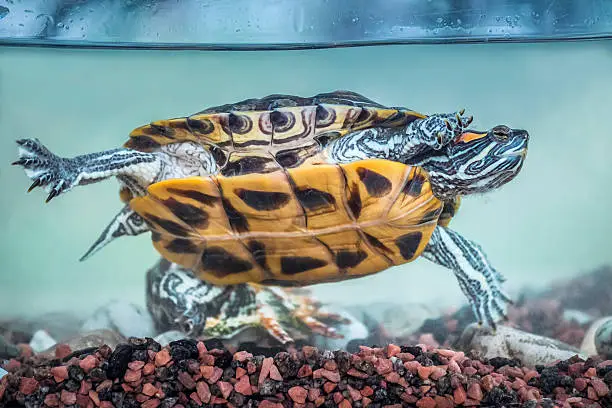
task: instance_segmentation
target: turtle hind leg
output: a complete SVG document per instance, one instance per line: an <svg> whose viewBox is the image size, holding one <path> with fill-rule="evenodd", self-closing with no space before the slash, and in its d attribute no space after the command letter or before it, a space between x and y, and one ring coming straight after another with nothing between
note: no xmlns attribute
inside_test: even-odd
<svg viewBox="0 0 612 408"><path fill-rule="evenodd" d="M327 337L338 337L332 325L346 323L345 319L334 314L324 312L309 298L294 295L283 289L253 284L242 284L219 287L196 278L192 271L166 261L161 261L147 274L147 305L157 327L163 330L180 330L192 336L231 338L248 328L261 328L280 343L284 344L294 342L294 336L309 336L316 333Z"/></svg>
<svg viewBox="0 0 612 408"><path fill-rule="evenodd" d="M467 297L479 324L486 322L492 329L496 330L496 323L507 318L506 313L507 305L512 304L511 299L501 290L501 285L506 279L491 264L480 246L472 241L468 240L449 228L438 226L432 235L423 255L428 260L452 270L456 277L463 292Z"/></svg>
<svg viewBox="0 0 612 408"><path fill-rule="evenodd" d="M134 150L120 148L68 158L59 157L46 148L38 139L17 139L18 149L18 159L11 164L22 166L27 175L33 182L27 192L37 187L41 187L49 193L46 202L61 194L66 192L78 185L90 184L113 176L124 175L136 176L146 184L154 180L160 172L162 164L157 154L139 152Z"/></svg>
<svg viewBox="0 0 612 408"><path fill-rule="evenodd" d="M147 225L142 217L131 209L129 205L125 205L123 209L118 213L103 231L98 238L80 259L80 261L86 260L116 238L123 236L135 236L143 233L149 231L148 225Z"/></svg>

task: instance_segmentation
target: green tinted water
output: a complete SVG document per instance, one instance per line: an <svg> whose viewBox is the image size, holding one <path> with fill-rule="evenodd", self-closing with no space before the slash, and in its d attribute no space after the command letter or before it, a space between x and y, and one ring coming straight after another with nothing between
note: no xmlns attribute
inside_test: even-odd
<svg viewBox="0 0 612 408"><path fill-rule="evenodd" d="M0 229L0 315L11 315L70 309L85 314L114 297L144 303L144 272L159 258L147 234L114 242L85 263L77 261L121 206L115 180L75 189L45 205L43 191L25 192L30 183L21 169L9 165L16 157L16 138L37 137L57 154L69 156L120 146L133 128L153 120L186 115L211 106L274 93L309 95L339 89L353 90L386 105L401 105L427 113L454 111L464 106L475 116L474 127L485 128L500 124L526 129L531 133L530 151L520 176L500 190L481 197L467 197L451 226L482 245L496 267L508 277L508 290L526 285L548 286L554 279L580 274L611 261L610 241L612 189L612 127L612 44L596 42L528 45L398 46L291 52L259 52L77 51L53 49L2 49L0 55ZM464 299L451 272L421 260L371 277L315 287L320 299L349 304L391 300L463 304Z"/></svg>

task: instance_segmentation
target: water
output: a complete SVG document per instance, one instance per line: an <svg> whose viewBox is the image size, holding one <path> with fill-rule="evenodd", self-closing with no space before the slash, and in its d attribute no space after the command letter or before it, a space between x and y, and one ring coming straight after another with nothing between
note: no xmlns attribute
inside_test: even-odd
<svg viewBox="0 0 612 408"><path fill-rule="evenodd" d="M52 311L71 310L84 317L113 297L144 305L144 272L159 259L147 235L116 240L86 262L77 261L121 206L115 180L75 189L45 205L43 191L25 192L30 183L21 169L9 165L16 157L15 138L36 137L59 155L71 156L120 146L133 128L150 121L189 114L211 106L274 93L286 93L308 96L337 89L351 89L386 105L398 105L429 113L454 111L464 106L475 118L472 128L488 128L501 123L531 132L530 148L524 168L515 180L499 190L486 195L466 198L451 226L465 236L480 243L496 267L507 276L506 288L513 294L524 286L546 288L555 280L583 274L611 262L610 239L612 188L610 109L612 105L612 43L603 42L545 44L397 46L265 53L252 52L92 51L87 50L4 48L0 54L0 184L0 223L3 233L0 239L0 316L29 316ZM465 300L452 273L423 260L359 280L315 286L315 292L321 300L350 305L389 301L461 306Z"/></svg>

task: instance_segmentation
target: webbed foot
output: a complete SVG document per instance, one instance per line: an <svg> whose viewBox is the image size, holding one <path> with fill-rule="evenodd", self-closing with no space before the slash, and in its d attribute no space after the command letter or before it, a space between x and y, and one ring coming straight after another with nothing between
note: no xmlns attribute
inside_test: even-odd
<svg viewBox="0 0 612 408"><path fill-rule="evenodd" d="M193 272L162 259L158 264L149 270L147 276L147 305L159 331L179 330L195 337L212 337L229 339L248 328L262 328L282 344L293 342L295 337L308 337L314 334L335 338L341 337L333 326L350 323L344 317L324 310L318 302L311 297L287 289L250 284L246 284L218 287L202 281L194 276Z"/></svg>
<svg viewBox="0 0 612 408"><path fill-rule="evenodd" d="M18 152L19 158L11 164L22 166L28 176L33 182L29 188L28 192L32 191L35 187L40 187L49 193L46 200L48 202L55 197L71 189L75 185L79 173L69 165L69 159L62 158L54 154L50 151L37 139L21 139L16 141L20 148Z"/></svg>
<svg viewBox="0 0 612 408"><path fill-rule="evenodd" d="M438 150L445 146L455 138L462 134L473 121L473 116L465 116L465 108L455 113L441 114L433 114L419 121L415 121L413 128L409 126L407 132L417 132L414 136L418 139L422 139L427 145L436 150Z"/></svg>
<svg viewBox="0 0 612 408"><path fill-rule="evenodd" d="M460 288L466 296L479 325L485 324L495 331L498 322L507 320L507 307L512 304L512 300L502 289L502 285L505 279L500 272L495 269L480 246L476 243L465 238L449 228L438 226L432 235L423 255L427 259L452 270L457 278Z"/></svg>

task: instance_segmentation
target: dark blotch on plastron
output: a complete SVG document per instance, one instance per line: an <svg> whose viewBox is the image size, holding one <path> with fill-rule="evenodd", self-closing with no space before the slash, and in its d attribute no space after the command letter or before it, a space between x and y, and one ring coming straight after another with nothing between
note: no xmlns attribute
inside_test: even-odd
<svg viewBox="0 0 612 408"><path fill-rule="evenodd" d="M235 256L221 247L207 247L202 254L202 267L208 271L212 272L216 277L224 277L233 274L244 272L249 270L253 267L251 263Z"/></svg>
<svg viewBox="0 0 612 408"><path fill-rule="evenodd" d="M202 134L208 134L214 132L214 126L213 122L209 119L204 118L196 120L197 119L186 118L186 122L189 128L194 132Z"/></svg>
<svg viewBox="0 0 612 408"><path fill-rule="evenodd" d="M422 234L420 231L416 231L401 236L395 239L395 243L399 249L400 253L404 259L408 260L413 258L415 254L422 239Z"/></svg>
<svg viewBox="0 0 612 408"><path fill-rule="evenodd" d="M161 147L161 145L150 137L142 135L141 136L133 137L126 143L126 147L131 149L147 151L157 149Z"/></svg>
<svg viewBox="0 0 612 408"><path fill-rule="evenodd" d="M248 116L244 115L239 115L230 113L228 119L228 126L232 133L239 134L245 134L252 130L253 125L251 120Z"/></svg>
<svg viewBox="0 0 612 408"><path fill-rule="evenodd" d="M199 252L198 248L191 240L187 239L180 238L176 238L169 243L166 247L167 250L174 253L191 253L191 254Z"/></svg>
<svg viewBox="0 0 612 408"><path fill-rule="evenodd" d="M173 221L160 218L151 214L146 213L142 215L145 220L151 221L158 225L163 229L173 235L180 236L186 236L190 231L179 224Z"/></svg>
<svg viewBox="0 0 612 408"><path fill-rule="evenodd" d="M425 181L425 177L421 174L416 174L412 179L408 179L402 190L404 194L414 197L420 196Z"/></svg>
<svg viewBox="0 0 612 408"><path fill-rule="evenodd" d="M207 206L214 206L218 202L219 198L214 196L209 195L195 190L185 190L174 188L168 188L167 190L169 193L189 198L197 201Z"/></svg>
<svg viewBox="0 0 612 408"><path fill-rule="evenodd" d="M334 207L336 202L334 197L330 193L313 188L306 187L302 187L295 190L296 196L300 203L306 210L311 211L315 211L326 208Z"/></svg>
<svg viewBox="0 0 612 408"><path fill-rule="evenodd" d="M265 279L260 281L259 284L267 286L275 286L291 288L292 287L298 287L303 285L303 283L301 282L297 282L288 280L284 280L280 279L271 278L269 279Z"/></svg>
<svg viewBox="0 0 612 408"><path fill-rule="evenodd" d="M206 228L208 225L208 219L209 217L207 213L199 208L190 204L180 202L171 197L163 201L164 205L176 216L187 224L199 228Z"/></svg>
<svg viewBox="0 0 612 408"><path fill-rule="evenodd" d="M367 258L367 253L361 250L354 251L344 250L340 250L335 253L335 262L338 267L343 269L346 268L351 268L356 266L360 264L363 260Z"/></svg>
<svg viewBox="0 0 612 408"><path fill-rule="evenodd" d="M438 208L431 211L430 211L423 216L419 222L419 224L423 224L426 223L439 219L439 217L441 212L441 208Z"/></svg>
<svg viewBox="0 0 612 408"><path fill-rule="evenodd" d="M266 254L266 250L265 245L261 242L254 240L252 240L247 243L247 247L251 253L254 259L258 264L258 265L264 269L268 269L267 264Z"/></svg>
<svg viewBox="0 0 612 408"><path fill-rule="evenodd" d="M382 197L388 194L392 189L392 184L390 180L384 176L372 170L362 167L357 168L357 173L360 179L366 188L369 195L377 198Z"/></svg>
<svg viewBox="0 0 612 408"><path fill-rule="evenodd" d="M300 273L327 265L326 261L321 259L309 257L289 256L282 256L280 262L281 260L281 273L288 275L292 275Z"/></svg>
<svg viewBox="0 0 612 408"><path fill-rule="evenodd" d="M362 208L362 204L358 186L354 181L350 189L349 188L350 194L347 203L355 219L359 218Z"/></svg>
<svg viewBox="0 0 612 408"><path fill-rule="evenodd" d="M246 204L250 207L258 211L270 211L279 209L286 205L289 201L290 197L288 194L281 192L274 192L251 190L239 188L234 190L234 193Z"/></svg>
<svg viewBox="0 0 612 408"><path fill-rule="evenodd" d="M267 158L254 156L252 157L244 157L232 162L228 162L225 168L221 170L222 175L228 177L252 173L257 173L264 172L267 166L270 162L274 162L272 158Z"/></svg>
<svg viewBox="0 0 612 408"><path fill-rule="evenodd" d="M161 240L162 237L160 233L156 231L151 231L151 238L153 242L157 242Z"/></svg>
<svg viewBox="0 0 612 408"><path fill-rule="evenodd" d="M371 246L387 254L392 252L387 246L383 244L380 240L373 236L364 232L363 234L366 239Z"/></svg>
<svg viewBox="0 0 612 408"><path fill-rule="evenodd" d="M232 229L236 232L241 233L249 231L249 224L247 218L241 213L233 207L227 198L223 198L222 203L230 225Z"/></svg>

